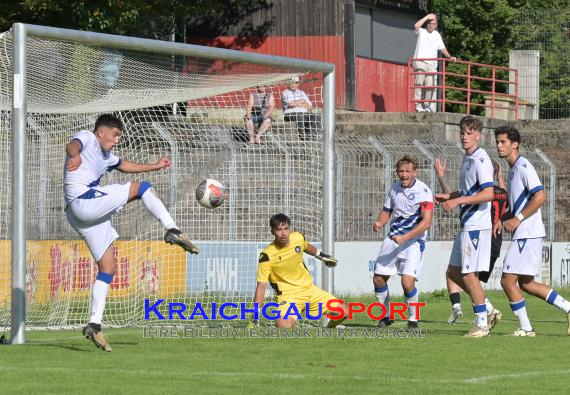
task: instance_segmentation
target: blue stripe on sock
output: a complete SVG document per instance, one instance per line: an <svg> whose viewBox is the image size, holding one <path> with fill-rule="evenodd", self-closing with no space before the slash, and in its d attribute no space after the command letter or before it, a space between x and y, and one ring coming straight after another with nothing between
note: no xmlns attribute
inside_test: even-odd
<svg viewBox="0 0 570 395"><path fill-rule="evenodd" d="M407 298L411 298L415 296L417 293L417 288L414 288L411 292L407 294L404 291L404 293Z"/></svg>
<svg viewBox="0 0 570 395"><path fill-rule="evenodd" d="M516 302L511 302L510 305L513 312L514 312L521 309L525 307L526 303L525 304L525 299L520 300L522 301Z"/></svg>
<svg viewBox="0 0 570 395"><path fill-rule="evenodd" d="M101 272L100 271L97 275L96 279L106 283L109 284L112 282L113 278L114 275L112 274Z"/></svg>
<svg viewBox="0 0 570 395"><path fill-rule="evenodd" d="M137 198L140 199L141 199L144 194L148 189L152 188L152 184L150 182L146 181L142 181L139 185L139 189L137 194Z"/></svg>
<svg viewBox="0 0 570 395"><path fill-rule="evenodd" d="M479 313L486 312L486 304L481 304L479 305L474 305L473 308L474 313Z"/></svg>
<svg viewBox="0 0 570 395"><path fill-rule="evenodd" d="M382 293L388 291L388 287L387 285L385 286L380 288L376 288L375 286L375 293Z"/></svg>
<svg viewBox="0 0 570 395"><path fill-rule="evenodd" d="M554 302L558 294L554 289L552 289L548 296L546 301L551 304L554 304Z"/></svg>

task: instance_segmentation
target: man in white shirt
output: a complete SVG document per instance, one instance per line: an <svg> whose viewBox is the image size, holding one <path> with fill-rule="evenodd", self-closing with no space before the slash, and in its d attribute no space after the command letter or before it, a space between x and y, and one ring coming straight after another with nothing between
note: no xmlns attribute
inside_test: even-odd
<svg viewBox="0 0 570 395"><path fill-rule="evenodd" d="M119 142L123 126L122 120L110 114L104 114L99 116L95 123L94 131L82 130L75 134L65 148L66 154L63 186L66 206L65 213L69 223L85 241L98 267L98 273L92 289L91 312L88 325L83 328L83 334L99 348L105 351L112 351L101 330L101 324L108 291L117 267L113 253L112 243L119 237L112 224L112 216L123 208L129 202L140 199L145 207L167 230L164 237L166 243L178 245L188 252L195 254L199 252L186 235L182 233L148 181L134 181L121 184L100 185L101 179L105 173L115 170L125 173L137 173L155 171L170 167L170 159L162 158L156 163L143 164L120 159L112 152Z"/></svg>
<svg viewBox="0 0 570 395"><path fill-rule="evenodd" d="M566 315L568 323L567 335L570 335L570 302L566 300L550 287L535 280L535 276L539 274L542 262L542 252L545 230L541 214L541 208L546 200L546 193L536 171L531 163L519 153L521 141L520 134L517 129L506 126L495 129L495 138L499 157L506 159L510 167L508 181L508 188L509 204L512 217L503 223L503 229L512 234L512 240L504 260L501 284L508 298L514 315L519 319L520 327L511 334L515 336L533 337L537 335L531 325L526 310L526 303L521 290L548 302L563 311Z"/></svg>
<svg viewBox="0 0 570 395"><path fill-rule="evenodd" d="M452 61L457 59L449 54L437 29L437 16L434 14L429 14L424 17L415 23L414 28L417 39L414 56L414 59L429 59L438 57L439 50L444 56ZM414 92L414 99L417 112L432 112L434 107L430 101L435 99L436 88L423 88L423 86L434 86L436 81L435 74L417 74L415 77L415 84L417 87ZM412 65L415 73L437 73L437 60L415 60ZM424 101L426 102L422 102L422 96Z"/></svg>
<svg viewBox="0 0 570 395"><path fill-rule="evenodd" d="M288 89L282 92L282 101L284 109L284 120L288 122L296 122L300 140L304 140L311 135L316 135L318 127L322 128L322 122L319 116L310 112L313 106L307 95L303 90L299 89L300 81L298 77L293 77L288 82Z"/></svg>

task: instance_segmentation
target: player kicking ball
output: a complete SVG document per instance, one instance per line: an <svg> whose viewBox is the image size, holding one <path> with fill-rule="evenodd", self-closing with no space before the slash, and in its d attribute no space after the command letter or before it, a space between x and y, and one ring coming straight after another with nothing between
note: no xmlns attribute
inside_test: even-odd
<svg viewBox="0 0 570 395"><path fill-rule="evenodd" d="M534 277L539 274L542 261L542 253L545 231L540 209L546 200L546 193L536 171L530 162L520 154L521 137L517 129L506 126L496 128L494 133L499 156L507 160L510 167L508 182L508 195L512 218L504 221L503 226L505 231L512 233L512 240L504 260L501 284L509 300L512 311L519 320L520 327L511 334L515 336L535 337L536 333L532 327L526 311L526 302L520 290L544 300L565 312L568 322L567 336L570 335L570 302L561 297L555 290L544 284L535 281Z"/></svg>
<svg viewBox="0 0 570 395"><path fill-rule="evenodd" d="M66 146L66 157L64 169L64 191L66 207L65 212L68 221L86 243L98 266L98 273L92 289L91 311L88 325L83 328L83 334L99 348L108 352L112 350L101 330L101 323L109 287L116 271L116 265L113 255L112 244L118 235L112 224L112 215L118 212L129 202L140 199L151 214L158 219L167 231L164 237L165 243L174 244L195 255L200 251L191 242L188 237L179 230L170 214L155 193L150 182L138 181L101 186L100 181L104 174L115 169L124 173L137 173L161 170L170 166L170 160L166 157L153 164L145 164L130 162L119 158L111 152L119 142L123 128L122 121L110 114L104 114L99 116L95 123L94 131L83 130L77 133Z"/></svg>
<svg viewBox="0 0 570 395"><path fill-rule="evenodd" d="M375 266L373 281L377 300L385 306L389 307L389 291L387 283L391 275L397 274L401 276L401 283L408 305L418 302L418 291L415 285L421 271L425 246L426 231L432 224L434 205L432 192L426 184L416 178L418 166L416 159L404 155L396 164L396 171L400 181L395 183L391 187L377 221L373 225L373 230L377 232L391 219L389 235L383 241ZM416 307L409 307L408 328L413 329L418 327ZM393 324L388 315L378 322L378 327L382 328Z"/></svg>
<svg viewBox="0 0 570 395"><path fill-rule="evenodd" d="M293 303L300 313L304 311L308 302L310 315L316 317L319 311L319 303L322 307L322 316L329 314L335 316L337 312L329 311L326 306L328 301L337 298L314 285L312 276L304 264L303 259L304 252L322 261L328 267L334 267L338 264L335 258L322 252L314 246L306 242L304 235L299 232L292 231L290 218L284 214L276 214L270 218L269 222L274 241L270 244L260 253L257 274L257 283L254 300L261 310L264 301L268 281L275 292L279 306L274 312L279 312L280 318L276 319L275 323L278 328L291 328L295 326L297 319L296 315L285 316ZM339 325L348 315L347 305L334 304L344 310L344 318L340 320L324 320L329 328L333 328ZM248 328L254 328L258 326L258 320L252 319L248 324Z"/></svg>

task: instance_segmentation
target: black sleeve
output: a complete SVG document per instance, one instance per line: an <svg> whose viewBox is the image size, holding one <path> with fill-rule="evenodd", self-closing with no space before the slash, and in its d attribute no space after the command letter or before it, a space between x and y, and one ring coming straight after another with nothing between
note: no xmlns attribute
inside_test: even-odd
<svg viewBox="0 0 570 395"><path fill-rule="evenodd" d="M259 257L259 261L257 262L261 263L266 262L270 260L268 255L267 254L262 252Z"/></svg>

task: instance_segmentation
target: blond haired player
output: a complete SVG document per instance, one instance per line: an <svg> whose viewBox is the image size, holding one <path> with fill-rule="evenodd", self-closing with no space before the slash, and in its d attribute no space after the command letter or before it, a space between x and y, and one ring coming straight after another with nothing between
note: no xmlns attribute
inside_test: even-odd
<svg viewBox="0 0 570 395"><path fill-rule="evenodd" d="M303 259L304 252L314 256L329 267L337 266L337 260L333 257L324 253L306 241L304 235L295 231L291 231L291 220L286 214L276 214L269 219L271 232L276 239L260 253L257 274L257 283L254 300L262 308L268 281L275 292L279 306L277 310L280 317L276 319L276 327L281 328L292 328L296 323L297 317L294 313L286 317L287 312L291 312L294 304L299 313L303 312L308 304L311 316L317 316L320 303L323 316L329 313L335 316L335 312L329 312L326 306L328 301L337 298L314 285L313 278L304 264ZM327 326L331 328L336 326L343 320L329 320ZM247 326L252 328L258 326L258 320L253 319ZM344 304L345 318L348 312Z"/></svg>

